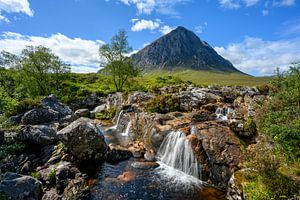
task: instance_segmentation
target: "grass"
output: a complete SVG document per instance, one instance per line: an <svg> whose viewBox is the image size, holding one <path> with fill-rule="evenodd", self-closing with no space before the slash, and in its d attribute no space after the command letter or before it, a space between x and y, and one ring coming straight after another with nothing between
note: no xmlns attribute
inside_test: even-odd
<svg viewBox="0 0 300 200"><path fill-rule="evenodd" d="M170 76L178 77L184 81L189 81L195 84L200 85L222 85L235 86L233 85L240 86L257 86L264 85L268 84L271 80L273 78L269 77L257 77L249 76L241 74L233 73L214 72L208 71L186 70L165 71L167 70L157 70L145 73L144 78L153 79L160 76Z"/></svg>

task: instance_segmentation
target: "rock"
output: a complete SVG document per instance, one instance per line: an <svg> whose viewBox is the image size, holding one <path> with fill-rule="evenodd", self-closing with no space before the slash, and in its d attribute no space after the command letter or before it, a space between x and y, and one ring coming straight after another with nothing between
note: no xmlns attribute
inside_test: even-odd
<svg viewBox="0 0 300 200"><path fill-rule="evenodd" d="M65 189L63 194L64 200L87 200L91 199L91 197L89 189L87 185L86 184L86 180L82 177L78 177L78 178L71 180Z"/></svg>
<svg viewBox="0 0 300 200"><path fill-rule="evenodd" d="M131 156L132 158L132 153L130 151L126 150L113 149L108 151L107 151L105 155L105 160L110 163L114 163L129 159Z"/></svg>
<svg viewBox="0 0 300 200"><path fill-rule="evenodd" d="M42 198L42 200L60 200L62 199L62 195L57 194L56 190L55 189L51 189L51 190L45 192L45 193Z"/></svg>
<svg viewBox="0 0 300 200"><path fill-rule="evenodd" d="M138 169L145 169L143 170L148 169L153 169L159 167L159 164L155 162L135 162L131 164L132 167Z"/></svg>
<svg viewBox="0 0 300 200"><path fill-rule="evenodd" d="M98 106L93 109L92 113L101 113L105 111L106 111L106 104L101 104L103 105Z"/></svg>
<svg viewBox="0 0 300 200"><path fill-rule="evenodd" d="M118 176L117 179L120 181L127 182L135 179L136 178L134 174L130 171L125 171L123 174Z"/></svg>
<svg viewBox="0 0 300 200"><path fill-rule="evenodd" d="M226 199L231 200L244 200L242 189L237 185L236 180L234 174L233 174L230 179L228 183L228 187L226 197Z"/></svg>
<svg viewBox="0 0 300 200"><path fill-rule="evenodd" d="M59 113L60 117L68 115L72 115L73 113L71 109L67 106L60 103L55 95L52 94L47 97L45 97L42 101L42 105L47 108L51 109Z"/></svg>
<svg viewBox="0 0 300 200"><path fill-rule="evenodd" d="M142 104L154 97L153 95L148 93L142 92L134 92L133 94L129 94L128 99L128 103L131 104Z"/></svg>
<svg viewBox="0 0 300 200"><path fill-rule="evenodd" d="M212 120L215 118L213 117L212 117L210 112L208 111L203 110L195 112L194 112L190 114L190 118L191 117L193 122L203 122L205 121Z"/></svg>
<svg viewBox="0 0 300 200"><path fill-rule="evenodd" d="M156 161L155 154L153 150L149 150L151 151L147 151L144 155L144 157L146 161L155 162Z"/></svg>
<svg viewBox="0 0 300 200"><path fill-rule="evenodd" d="M90 117L90 111L87 109L79 109L75 111L75 115L78 117Z"/></svg>
<svg viewBox="0 0 300 200"><path fill-rule="evenodd" d="M12 116L8 118L8 122L16 124L20 124L22 119L23 114L19 114L19 115Z"/></svg>
<svg viewBox="0 0 300 200"><path fill-rule="evenodd" d="M234 171L238 169L239 164L242 160L242 154L240 148L240 144L239 140L231 130L220 122L211 121L203 123L197 125L198 130L199 128L200 133L199 137L202 138L195 149L197 159L203 166L202 176L203 178L207 175L209 176L208 179L211 179L214 184L222 188L226 188L228 182Z"/></svg>
<svg viewBox="0 0 300 200"><path fill-rule="evenodd" d="M27 126L22 126L20 131L18 134L16 139L19 141L29 144L43 145L47 145L56 143L58 140L58 138L56 134L56 130L55 130L49 126L45 125L25 125Z"/></svg>
<svg viewBox="0 0 300 200"><path fill-rule="evenodd" d="M42 195L42 183L39 181L30 176L19 175L19 174L7 172L8 173L5 173L3 178L1 182L0 183L0 193L2 193L8 197L8 198L18 200L22 200L26 199L29 200L33 200L40 199Z"/></svg>
<svg viewBox="0 0 300 200"><path fill-rule="evenodd" d="M202 91L198 88L192 88L191 90L185 91L180 92L179 96L180 102L180 110L185 112L186 111L191 111L194 109L199 109L200 107L201 106L207 103L207 93L206 93Z"/></svg>
<svg viewBox="0 0 300 200"><path fill-rule="evenodd" d="M28 173L30 170L31 163L32 162L28 161L22 166L21 170L22 174L28 174Z"/></svg>
<svg viewBox="0 0 300 200"><path fill-rule="evenodd" d="M122 93L118 93L114 94L110 94L108 95L106 104L108 109L111 108L120 108L122 106L123 98Z"/></svg>
<svg viewBox="0 0 300 200"><path fill-rule="evenodd" d="M51 109L45 108L35 108L25 113L23 117L22 118L21 123L27 125L33 125L47 123L51 122L59 117L59 113Z"/></svg>
<svg viewBox="0 0 300 200"><path fill-rule="evenodd" d="M63 192L67 185L69 179L75 179L75 172L70 170L71 164L72 163L66 162L60 162L56 169L56 175L55 173L56 181L56 188L59 194L63 193Z"/></svg>
<svg viewBox="0 0 300 200"><path fill-rule="evenodd" d="M101 159L107 151L107 146L104 140L104 137L99 129L93 122L93 121L87 118L80 118L73 122L68 126L58 132L57 134L59 138L65 146L67 150L71 152L74 157L81 161L93 159Z"/></svg>
<svg viewBox="0 0 300 200"><path fill-rule="evenodd" d="M92 93L82 100L77 101L72 103L70 106L73 110L76 110L84 108L91 110L95 108L96 106L101 105L106 103L106 98L102 97L98 97L97 94L93 93Z"/></svg>

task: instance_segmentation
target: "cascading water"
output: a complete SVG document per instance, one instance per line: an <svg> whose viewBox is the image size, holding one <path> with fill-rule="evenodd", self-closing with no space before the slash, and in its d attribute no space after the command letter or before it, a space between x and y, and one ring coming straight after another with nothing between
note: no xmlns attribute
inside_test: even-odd
<svg viewBox="0 0 300 200"><path fill-rule="evenodd" d="M129 121L126 128L125 132L124 132L120 135L125 136L129 136L129 134L131 126L131 121Z"/></svg>
<svg viewBox="0 0 300 200"><path fill-rule="evenodd" d="M111 129L117 129L120 121L120 119L124 111L122 110L121 110L118 116L117 120L116 125L112 126Z"/></svg>
<svg viewBox="0 0 300 200"><path fill-rule="evenodd" d="M224 121L228 120L228 114L232 112L233 110L233 109L226 106L222 106L224 107L218 107L215 113L216 113L217 117L217 120L221 120Z"/></svg>
<svg viewBox="0 0 300 200"><path fill-rule="evenodd" d="M200 169L199 171L200 166L197 161L194 155L193 150L191 146L191 141L187 140L185 134L181 132L178 131L174 132L170 132L165 138L160 147L158 151L158 159L161 166L162 167L166 166L170 167L165 171L170 175L176 176L175 178L185 182L192 182L199 183L200 173ZM188 175L192 176L192 178L184 177L183 173L178 173L178 169Z"/></svg>

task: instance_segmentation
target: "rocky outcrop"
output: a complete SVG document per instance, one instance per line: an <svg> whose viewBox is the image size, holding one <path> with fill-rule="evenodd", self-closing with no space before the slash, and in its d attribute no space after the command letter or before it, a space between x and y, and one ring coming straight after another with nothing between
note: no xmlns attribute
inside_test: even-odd
<svg viewBox="0 0 300 200"><path fill-rule="evenodd" d="M56 96L52 94L47 97L45 97L42 101L42 105L46 108L48 108L55 111L59 113L60 117L68 115L72 115L73 113L71 109L67 106L59 102Z"/></svg>
<svg viewBox="0 0 300 200"><path fill-rule="evenodd" d="M58 132L57 134L59 138L65 146L72 154L76 158L81 161L93 159L101 159L104 155L107 150L107 146L104 140L104 136L102 134L100 130L93 122L93 121L87 118L80 118L73 122L68 126Z"/></svg>
<svg viewBox="0 0 300 200"><path fill-rule="evenodd" d="M35 108L37 109L33 109L25 113L23 117L22 118L21 123L26 125L30 124L31 125L41 124L45 123L49 123L53 121L58 118L59 114L59 113L51 109L45 108Z"/></svg>
<svg viewBox="0 0 300 200"><path fill-rule="evenodd" d="M108 95L106 104L108 109L111 108L121 108L121 107L123 103L123 97L122 93L117 93L115 94L110 94Z"/></svg>
<svg viewBox="0 0 300 200"><path fill-rule="evenodd" d="M40 145L44 146L47 145L56 143L58 140L58 138L56 134L56 130L53 128L47 125L27 125L22 127L19 133L17 135L16 139L21 142L29 144Z"/></svg>
<svg viewBox="0 0 300 200"><path fill-rule="evenodd" d="M42 195L43 190L42 187L42 183L39 181L30 176L26 176L13 173L5 173L0 184L0 193L2 193L7 197L10 199L19 200L33 200L40 199Z"/></svg>

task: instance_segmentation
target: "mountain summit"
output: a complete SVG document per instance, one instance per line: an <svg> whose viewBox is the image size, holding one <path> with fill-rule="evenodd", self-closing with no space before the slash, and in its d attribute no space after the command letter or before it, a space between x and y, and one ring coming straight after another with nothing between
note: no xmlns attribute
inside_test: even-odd
<svg viewBox="0 0 300 200"><path fill-rule="evenodd" d="M222 57L206 42L201 40L196 34L189 30L183 27L179 26L174 30L158 39L135 54L131 56L133 60L133 64L146 70L161 69L187 68L191 69L200 70L207 70L227 72L233 72L242 73L234 67L230 62Z"/></svg>

